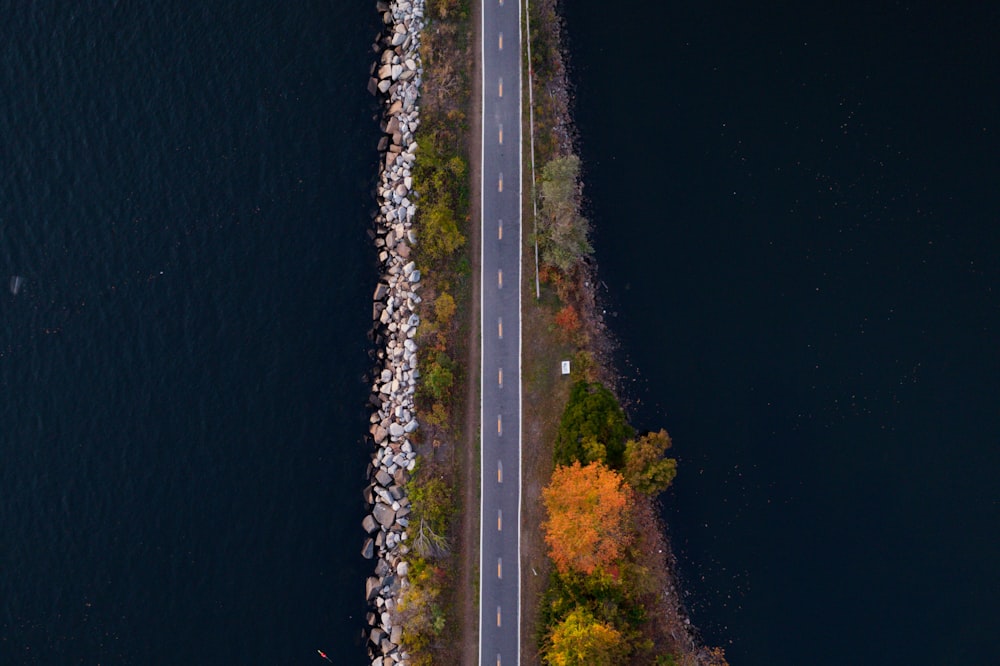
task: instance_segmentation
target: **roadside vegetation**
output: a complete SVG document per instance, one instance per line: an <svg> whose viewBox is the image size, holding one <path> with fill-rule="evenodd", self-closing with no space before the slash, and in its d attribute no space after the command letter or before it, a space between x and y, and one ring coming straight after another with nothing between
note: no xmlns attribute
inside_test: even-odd
<svg viewBox="0 0 1000 666"><path fill-rule="evenodd" d="M531 60L525 63L525 81L530 67L534 88L534 127L524 123L524 132L534 131L536 173L524 189L538 198L525 204L525 229L536 231L524 240L526 259L538 245L540 289L536 297L534 284L524 286L523 335L533 343L524 347L525 450L522 555L534 575L524 577L524 613L528 619L521 659L553 666L627 664L725 666L723 650L702 647L688 622L672 574L673 560L657 510L657 499L677 475L677 461L667 456L672 442L665 430L636 433L617 397L610 342L595 297L596 274L582 188L580 158L575 154L566 69L560 45L560 25L556 0L533 0L530 5ZM571 359L571 376L559 375L559 361Z"/></svg>
<svg viewBox="0 0 1000 666"><path fill-rule="evenodd" d="M472 314L472 266L470 258L470 211L468 119L471 97L470 0L427 0L421 51L423 78L420 101L420 126L415 136L419 146L413 176L418 208L414 226L418 238L412 253L422 276L418 362L421 375L415 399L421 425L414 440L420 461L406 488L412 504L409 527L408 586L395 613L403 629L403 643L414 666L460 662L456 637L459 607L457 572L457 517L461 509L461 446L465 436L462 420L466 404L465 385L469 327Z"/></svg>

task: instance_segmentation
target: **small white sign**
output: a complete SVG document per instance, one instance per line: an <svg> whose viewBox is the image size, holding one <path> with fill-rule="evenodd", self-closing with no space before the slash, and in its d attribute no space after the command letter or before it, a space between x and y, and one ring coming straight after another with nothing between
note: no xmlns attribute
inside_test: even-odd
<svg viewBox="0 0 1000 666"><path fill-rule="evenodd" d="M563 375L570 375L570 361L565 360L561 362L561 371Z"/></svg>

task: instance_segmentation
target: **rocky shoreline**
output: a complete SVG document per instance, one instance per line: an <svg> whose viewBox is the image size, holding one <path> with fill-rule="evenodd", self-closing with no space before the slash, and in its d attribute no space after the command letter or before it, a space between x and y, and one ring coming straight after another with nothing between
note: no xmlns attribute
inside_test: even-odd
<svg viewBox="0 0 1000 666"><path fill-rule="evenodd" d="M373 311L376 366L373 370L370 429L374 450L369 468L370 483L363 493L371 509L361 525L368 535L361 550L364 557L375 560L374 574L366 580L365 593L370 609L366 617L367 647L372 666L409 663L409 656L401 646L402 626L397 622L396 610L407 584L408 523L410 505L405 486L416 464L416 454L410 438L419 427L414 408L414 394L418 375L415 336L421 319L417 313L421 276L410 256L416 237L413 225L416 208L411 184L417 144L413 134L419 124L417 100L422 77L419 50L424 13L424 0L379 0L376 5L385 26L372 47L378 58L372 65L368 89L383 100L382 137L377 148L382 155L377 193L378 208L372 233L382 273L373 295Z"/></svg>

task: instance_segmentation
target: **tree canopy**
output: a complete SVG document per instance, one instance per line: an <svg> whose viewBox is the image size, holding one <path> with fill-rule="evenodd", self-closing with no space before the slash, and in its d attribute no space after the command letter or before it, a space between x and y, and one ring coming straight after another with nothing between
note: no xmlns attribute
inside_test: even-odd
<svg viewBox="0 0 1000 666"><path fill-rule="evenodd" d="M598 620L585 609L577 608L568 614L565 619L554 628L547 648L544 653L544 663L553 666L614 666L625 662L627 655L627 646L621 633L611 625Z"/></svg>
<svg viewBox="0 0 1000 666"><path fill-rule="evenodd" d="M600 383L589 383L581 380L573 386L561 420L554 451L556 464L568 465L576 461L587 463L596 461L605 462L611 468L618 469L622 466L626 440L634 434L614 394Z"/></svg>
<svg viewBox="0 0 1000 666"><path fill-rule="evenodd" d="M568 273L583 257L593 251L588 239L589 222L578 213L579 172L580 160L575 154L553 159L543 167L541 182L541 207L538 223L538 240L543 262Z"/></svg>
<svg viewBox="0 0 1000 666"><path fill-rule="evenodd" d="M627 483L638 492L648 495L656 495L666 490L676 475L677 466L676 459L663 457L666 451L672 444L668 433L662 429L657 432L651 432L637 439L627 441L625 446L623 475Z"/></svg>
<svg viewBox="0 0 1000 666"><path fill-rule="evenodd" d="M569 466L556 467L548 486L543 489L543 500L548 516L542 527L551 558L560 572L578 571L588 574L613 562L621 556L631 537L628 526L628 490L621 475L598 462L582 466L578 461Z"/></svg>

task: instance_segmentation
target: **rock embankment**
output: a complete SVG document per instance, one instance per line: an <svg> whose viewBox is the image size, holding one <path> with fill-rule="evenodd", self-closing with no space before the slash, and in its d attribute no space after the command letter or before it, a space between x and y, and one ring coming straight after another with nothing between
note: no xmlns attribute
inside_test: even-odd
<svg viewBox="0 0 1000 666"><path fill-rule="evenodd" d="M408 655L401 646L402 626L398 623L396 610L407 583L408 521L410 506L405 487L417 459L409 438L419 428L414 408L414 393L418 375L415 337L420 318L417 312L421 276L410 257L412 246L418 241L412 225L416 210L412 188L412 173L417 145L413 134L419 123L417 102L422 74L419 51L424 12L424 0L377 1L385 27L372 46L379 58L373 65L368 90L384 101L383 132L378 148L382 155L377 195L379 207L374 220L374 238L382 273L373 295L373 312L377 362L372 384L370 430L374 448L370 470L371 482L364 491L371 510L362 523L368 536L361 550L364 557L375 560L374 574L367 579L365 593L372 610L367 614L367 637L372 666L386 666L409 663Z"/></svg>

